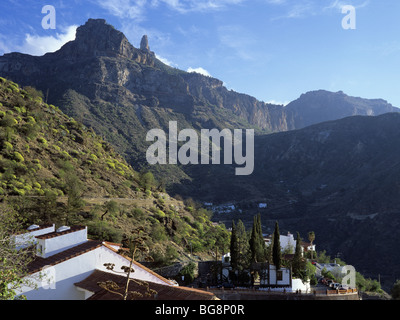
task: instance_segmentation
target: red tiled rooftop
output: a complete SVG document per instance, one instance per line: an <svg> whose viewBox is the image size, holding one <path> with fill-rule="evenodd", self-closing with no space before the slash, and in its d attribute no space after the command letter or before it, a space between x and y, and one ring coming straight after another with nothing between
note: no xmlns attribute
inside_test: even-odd
<svg viewBox="0 0 400 320"><path fill-rule="evenodd" d="M78 287L94 293L88 300L122 300L121 296L101 288L98 284L99 282L112 281L116 283L121 288L120 293L124 292L124 288L126 281L126 277L103 271L95 270L92 274L85 279L75 284ZM156 291L157 295L154 297L146 297L136 298L139 300L213 300L217 297L212 293L197 289L184 287L173 286L169 286L147 281L149 288ZM146 288L130 280L129 287L129 291L135 291L143 294L146 292Z"/></svg>
<svg viewBox="0 0 400 320"><path fill-rule="evenodd" d="M15 235L18 235L32 232L51 227L53 227L53 224L43 224L45 225L41 225L37 228L30 230L27 229L19 231L20 232L15 233Z"/></svg>
<svg viewBox="0 0 400 320"><path fill-rule="evenodd" d="M66 250L53 255L47 258L44 258L37 256L35 258L28 266L28 272L31 273L39 272L41 270L46 266L52 266L70 259L100 247L103 245L100 241L95 241L89 240L89 241Z"/></svg>
<svg viewBox="0 0 400 320"><path fill-rule="evenodd" d="M48 239L64 235L70 233L85 229L87 227L83 226L73 226L69 229L64 231L58 232L57 231L49 233L35 237L38 239Z"/></svg>

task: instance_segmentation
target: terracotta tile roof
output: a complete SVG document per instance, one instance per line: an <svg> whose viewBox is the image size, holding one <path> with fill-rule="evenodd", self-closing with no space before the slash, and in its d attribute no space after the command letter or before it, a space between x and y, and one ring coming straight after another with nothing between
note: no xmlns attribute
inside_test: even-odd
<svg viewBox="0 0 400 320"><path fill-rule="evenodd" d="M41 270L46 266L52 266L83 254L87 252L91 251L102 246L102 243L99 241L95 241L89 240L84 243L71 248L51 256L47 258L44 258L37 256L35 258L28 266L28 272L32 274Z"/></svg>
<svg viewBox="0 0 400 320"><path fill-rule="evenodd" d="M41 225L37 228L30 230L24 229L26 230L22 230L18 232L14 233L14 235L18 235L32 232L51 227L53 227L53 224L44 224L42 225Z"/></svg>
<svg viewBox="0 0 400 320"><path fill-rule="evenodd" d="M165 285L151 282L146 282L149 284L149 288L156 291L157 295L154 297L148 297L136 298L139 300L212 300L217 299L213 293L191 288ZM100 287L97 283L99 282L112 281L118 284L122 288L125 286L126 277L103 271L96 270L88 277L74 285L78 287L94 293L88 300L121 300L122 298L120 295L112 293ZM143 294L147 289L143 286L139 285L133 281L130 281L129 286L129 291L135 291ZM123 288L118 292L123 292Z"/></svg>
<svg viewBox="0 0 400 320"><path fill-rule="evenodd" d="M83 226L73 226L69 229L61 232L57 232L57 231L49 233L35 237L38 239L48 239L64 235L70 233L85 229L87 227Z"/></svg>

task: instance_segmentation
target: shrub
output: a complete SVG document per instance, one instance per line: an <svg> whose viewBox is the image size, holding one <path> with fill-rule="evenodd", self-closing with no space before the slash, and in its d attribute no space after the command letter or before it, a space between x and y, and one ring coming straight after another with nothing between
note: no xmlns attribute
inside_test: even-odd
<svg viewBox="0 0 400 320"><path fill-rule="evenodd" d="M160 242L168 240L167 239L167 235L164 227L158 223L153 225L151 233L151 238L156 241Z"/></svg>
<svg viewBox="0 0 400 320"><path fill-rule="evenodd" d="M13 193L18 195L20 196L24 196L26 192L25 191L24 189L20 189L16 187L13 188Z"/></svg>
<svg viewBox="0 0 400 320"><path fill-rule="evenodd" d="M122 235L121 231L114 228L104 221L93 221L88 224L88 230L89 234L93 236L96 239L118 243L122 242Z"/></svg>
<svg viewBox="0 0 400 320"><path fill-rule="evenodd" d="M43 145L47 146L48 144L47 140L43 137L38 137L37 140L38 142L43 144Z"/></svg>
<svg viewBox="0 0 400 320"><path fill-rule="evenodd" d="M27 122L30 123L36 123L36 121L34 117L30 116L27 117Z"/></svg>
<svg viewBox="0 0 400 320"><path fill-rule="evenodd" d="M18 124L18 122L12 115L8 114L6 114L0 122L0 126L9 127L11 127L17 124Z"/></svg>
<svg viewBox="0 0 400 320"><path fill-rule="evenodd" d="M13 145L10 143L6 141L2 143L4 144L2 145L6 148L5 149L9 151L13 149Z"/></svg>
<svg viewBox="0 0 400 320"><path fill-rule="evenodd" d="M14 152L14 159L19 162L24 162L25 160L23 156L18 152Z"/></svg>
<svg viewBox="0 0 400 320"><path fill-rule="evenodd" d="M195 272L196 266L194 262L190 262L190 263L182 268L179 274L179 275L184 277L184 283L187 284L192 283L194 280L195 276Z"/></svg>
<svg viewBox="0 0 400 320"><path fill-rule="evenodd" d="M41 189L41 187L40 183L36 182L34 182L33 185L34 189L35 188Z"/></svg>

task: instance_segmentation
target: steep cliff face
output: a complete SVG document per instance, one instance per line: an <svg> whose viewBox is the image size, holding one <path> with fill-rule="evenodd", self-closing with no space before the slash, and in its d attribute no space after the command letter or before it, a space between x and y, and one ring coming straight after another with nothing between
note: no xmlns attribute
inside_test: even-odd
<svg viewBox="0 0 400 320"><path fill-rule="evenodd" d="M168 108L178 112L182 112L188 116L192 114L195 106L204 107L212 106L233 111L240 121L249 126L255 126L268 131L276 131L287 130L285 112L276 113L273 109L282 107L265 104L250 96L227 90L220 80L194 73L189 73L169 67L158 60L150 49L147 35L143 36L139 49L132 46L123 34L101 19L89 19L86 24L77 28L76 39L66 44L59 50L53 53L48 53L41 57L34 57L18 53L6 54L0 58L0 73L5 76L24 85L33 85L45 92L49 92L49 101L59 102L67 90L73 90L87 97L91 100L99 99L115 104L127 103L150 107ZM122 92L125 96L121 101L120 97ZM275 121L278 116L282 118ZM219 124L224 126L223 122Z"/></svg>
<svg viewBox="0 0 400 320"><path fill-rule="evenodd" d="M258 134L284 131L301 128L310 124L357 114L369 114L374 115L395 110L392 106L382 100L368 100L349 97L341 93L333 93L322 91L307 93L287 106L268 104L258 100L251 96L225 89L221 80L172 68L159 61L151 50L147 36L143 36L139 49L132 46L123 34L101 19L91 19L77 29L75 40L67 43L58 51L38 57L17 53L6 54L0 57L0 75L23 85L33 86L42 91L47 101L59 106L64 112L91 127L117 147L118 151L138 170L145 162L146 141L145 136L147 131L154 128L168 129L168 121L177 119L179 128L212 129L254 128ZM173 168L179 172L179 177L187 177L181 169Z"/></svg>
<svg viewBox="0 0 400 320"><path fill-rule="evenodd" d="M29 85L35 87L43 92L47 101L60 106L64 112L91 127L114 145L121 154L137 169L146 164L144 157L148 144L145 139L147 131L154 128L168 129L168 121L177 120L180 128L194 128L198 130L205 128L255 128L257 132L269 132L284 131L288 129L287 118L283 106L266 104L250 96L227 90L220 80L195 73L189 73L167 66L157 59L151 50L147 36L143 36L139 50L132 46L123 34L101 19L89 19L86 24L77 29L75 40L67 43L58 51L38 57L17 53L6 54L0 58L0 75L19 83L24 86ZM173 168L174 174L179 179L188 177L180 168Z"/></svg>

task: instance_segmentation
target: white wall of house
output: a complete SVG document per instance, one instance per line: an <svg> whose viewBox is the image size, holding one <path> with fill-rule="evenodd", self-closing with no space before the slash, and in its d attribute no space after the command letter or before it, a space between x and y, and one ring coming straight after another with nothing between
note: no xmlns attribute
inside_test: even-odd
<svg viewBox="0 0 400 320"><path fill-rule="evenodd" d="M282 268L277 271L282 271L282 278L281 280L277 280L277 275L276 268L274 265L270 265L269 273L269 284L274 285L285 286L289 286L291 282L291 278L290 271L288 268ZM268 279L265 279L264 281L259 284L263 285L268 285Z"/></svg>
<svg viewBox="0 0 400 320"><path fill-rule="evenodd" d="M287 236L283 235L280 235L280 239L281 249L283 251L288 250L289 253L293 254L295 251L296 244L296 240L294 240L293 234L289 233L288 234Z"/></svg>
<svg viewBox="0 0 400 320"><path fill-rule="evenodd" d="M25 231L27 232L22 233L12 236L12 240L14 243L16 249L19 250L35 244L37 243L36 237L45 234L50 233L55 231L55 225L53 224L54 225L44 228L40 228L38 225L37 228L30 230Z"/></svg>
<svg viewBox="0 0 400 320"><path fill-rule="evenodd" d="M122 271L120 266L129 266L129 261L109 248L103 246L78 256L65 261L54 266L50 266L42 271L28 277L36 285L36 289L32 287L24 287L17 293L26 295L28 300L85 300L87 296L85 292L76 288L74 283L82 281L86 278L96 269L108 272L113 272L108 270L104 267L104 263L115 263L114 271ZM138 265L133 265L135 272L131 274L132 278L159 283L166 285L173 285L164 281ZM41 274L45 277L40 278Z"/></svg>
<svg viewBox="0 0 400 320"><path fill-rule="evenodd" d="M83 243L87 241L87 228L79 230L73 232L64 234L46 239L37 238L37 255L46 258L50 256L75 246Z"/></svg>
<svg viewBox="0 0 400 320"><path fill-rule="evenodd" d="M310 288L311 290L310 283L309 281L308 281L304 283L303 282L301 279L293 278L292 281L291 292L301 291L301 293L310 293Z"/></svg>

